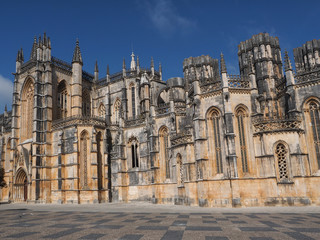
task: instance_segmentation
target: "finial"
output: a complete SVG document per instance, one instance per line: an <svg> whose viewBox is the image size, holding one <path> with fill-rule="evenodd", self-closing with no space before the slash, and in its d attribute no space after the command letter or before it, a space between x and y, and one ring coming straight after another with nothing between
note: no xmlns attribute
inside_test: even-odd
<svg viewBox="0 0 320 240"><path fill-rule="evenodd" d="M79 45L79 41L77 38L76 43L76 44L73 55L72 63L79 62L77 63L83 64L81 53Z"/></svg>
<svg viewBox="0 0 320 240"><path fill-rule="evenodd" d="M49 36L48 38L48 48L52 49L51 48L51 41Z"/></svg>
<svg viewBox="0 0 320 240"><path fill-rule="evenodd" d="M154 61L152 56L151 59L151 68L154 68Z"/></svg>
<svg viewBox="0 0 320 240"><path fill-rule="evenodd" d="M141 66L140 65L139 60L139 56L137 56L137 67Z"/></svg>
<svg viewBox="0 0 320 240"><path fill-rule="evenodd" d="M7 112L7 104L5 104L5 110L3 111Z"/></svg>
<svg viewBox="0 0 320 240"><path fill-rule="evenodd" d="M285 71L290 70L292 70L292 67L290 59L288 55L288 53L286 49L285 52Z"/></svg>
<svg viewBox="0 0 320 240"><path fill-rule="evenodd" d="M162 70L162 66L160 61L159 63L159 71L161 74Z"/></svg>
<svg viewBox="0 0 320 240"><path fill-rule="evenodd" d="M220 67L221 73L227 73L227 70L225 62L223 53L221 51L220 58Z"/></svg>
<svg viewBox="0 0 320 240"><path fill-rule="evenodd" d="M109 63L107 66L107 75L110 75L109 68Z"/></svg>
<svg viewBox="0 0 320 240"><path fill-rule="evenodd" d="M94 72L95 70L95 72L99 72L98 68L98 64L96 59L95 68Z"/></svg>
<svg viewBox="0 0 320 240"><path fill-rule="evenodd" d="M34 40L31 52L30 59L36 59L37 55L36 48L37 50L37 44L38 46L37 42L37 38L35 35Z"/></svg>

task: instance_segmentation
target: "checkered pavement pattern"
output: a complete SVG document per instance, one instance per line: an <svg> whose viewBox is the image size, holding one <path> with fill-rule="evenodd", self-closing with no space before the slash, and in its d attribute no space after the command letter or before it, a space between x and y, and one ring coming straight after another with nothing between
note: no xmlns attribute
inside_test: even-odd
<svg viewBox="0 0 320 240"><path fill-rule="evenodd" d="M320 240L320 213L229 213L169 213L141 213L111 212L106 213L96 212L86 212L34 211L27 209L0 210L0 239L98 239L141 240L151 239L174 240L197 240L234 240L244 239L251 240L283 240L287 239L306 240Z"/></svg>

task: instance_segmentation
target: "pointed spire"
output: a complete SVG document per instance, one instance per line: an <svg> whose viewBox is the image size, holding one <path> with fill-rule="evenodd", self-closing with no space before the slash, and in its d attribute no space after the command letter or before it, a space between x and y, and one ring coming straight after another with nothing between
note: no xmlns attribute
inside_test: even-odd
<svg viewBox="0 0 320 240"><path fill-rule="evenodd" d="M21 54L20 55L20 50L18 50L17 57L16 58L16 62L20 62L20 58Z"/></svg>
<svg viewBox="0 0 320 240"><path fill-rule="evenodd" d="M99 72L98 68L98 64L96 59L95 68L94 72L95 70L95 72Z"/></svg>
<svg viewBox="0 0 320 240"><path fill-rule="evenodd" d="M20 54L20 61L23 62L24 62L24 57L23 50L21 47Z"/></svg>
<svg viewBox="0 0 320 240"><path fill-rule="evenodd" d="M72 63L78 63L83 64L81 53L79 45L79 42L77 38L76 45L76 46L74 50L73 56Z"/></svg>
<svg viewBox="0 0 320 240"><path fill-rule="evenodd" d="M5 104L5 110L3 111L7 112L7 104Z"/></svg>
<svg viewBox="0 0 320 240"><path fill-rule="evenodd" d="M125 58L123 58L123 69L126 69Z"/></svg>
<svg viewBox="0 0 320 240"><path fill-rule="evenodd" d="M139 58L139 56L137 56L137 67L140 67Z"/></svg>
<svg viewBox="0 0 320 240"><path fill-rule="evenodd" d="M35 35L34 40L31 52L30 59L36 59L37 54L36 50L37 52L36 48L37 50L37 38Z"/></svg>
<svg viewBox="0 0 320 240"><path fill-rule="evenodd" d="M285 60L284 58L285 62L285 71L292 70L292 67L290 59L288 55L288 53L289 52L285 51Z"/></svg>
<svg viewBox="0 0 320 240"><path fill-rule="evenodd" d="M151 68L154 68L154 61L152 56L151 59Z"/></svg>
<svg viewBox="0 0 320 240"><path fill-rule="evenodd" d="M162 73L162 66L160 61L159 64L159 72Z"/></svg>
<svg viewBox="0 0 320 240"><path fill-rule="evenodd" d="M227 70L225 62L223 53L221 51L220 58L220 67L221 73L227 73Z"/></svg>
<svg viewBox="0 0 320 240"><path fill-rule="evenodd" d="M136 64L134 56L135 58L135 56L133 52L133 50L131 56L131 61L130 68L131 70L135 70L136 68Z"/></svg>

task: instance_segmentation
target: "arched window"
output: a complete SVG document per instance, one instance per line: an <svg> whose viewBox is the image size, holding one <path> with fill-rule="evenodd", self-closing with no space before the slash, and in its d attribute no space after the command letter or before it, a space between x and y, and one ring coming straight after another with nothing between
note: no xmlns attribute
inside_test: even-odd
<svg viewBox="0 0 320 240"><path fill-rule="evenodd" d="M82 115L85 116L91 116L91 101L90 94L88 90L84 90L82 93Z"/></svg>
<svg viewBox="0 0 320 240"><path fill-rule="evenodd" d="M132 108L132 117L135 118L136 114L135 99L135 89L134 85L132 86L131 87L131 92L132 102L131 100Z"/></svg>
<svg viewBox="0 0 320 240"><path fill-rule="evenodd" d="M129 144L128 149L130 153L129 159L129 162L131 157L131 167L134 168L138 168L139 166L139 156L138 152L139 150L138 146L138 142L136 138L135 137L131 137L129 140Z"/></svg>
<svg viewBox="0 0 320 240"><path fill-rule="evenodd" d="M241 155L242 167L243 172L248 172L248 158L247 153L246 134L246 113L244 109L242 108L241 108L237 110L236 114L238 129L239 138L239 143Z"/></svg>
<svg viewBox="0 0 320 240"><path fill-rule="evenodd" d="M309 103L309 106L310 122L312 130L313 140L315 151L316 158L318 165L318 170L320 167L320 127L319 108L319 104L313 101Z"/></svg>
<svg viewBox="0 0 320 240"><path fill-rule="evenodd" d="M217 109L213 109L208 113L207 122L209 137L209 141L210 149L213 153L213 156L215 160L216 165L217 173L223 173L222 157L221 140L220 132L221 130L220 118L220 114Z"/></svg>
<svg viewBox="0 0 320 240"><path fill-rule="evenodd" d="M184 184L184 169L182 161L182 158L180 154L178 152L176 160L177 162L177 180L178 186L183 186Z"/></svg>
<svg viewBox="0 0 320 240"><path fill-rule="evenodd" d="M117 99L114 104L113 117L115 123L118 123L120 119L121 109L121 103L120 99Z"/></svg>
<svg viewBox="0 0 320 240"><path fill-rule="evenodd" d="M171 178L170 177L170 168L169 149L170 146L169 141L169 132L167 127L162 127L159 132L160 142L160 160L164 160L165 164L165 174L167 179Z"/></svg>
<svg viewBox="0 0 320 240"><path fill-rule="evenodd" d="M21 127L22 125L21 133L21 137L22 141L32 138L33 128L33 121L34 91L34 86L33 82L30 78L26 83L23 90L22 95L22 110Z"/></svg>
<svg viewBox="0 0 320 240"><path fill-rule="evenodd" d="M105 118L106 114L106 109L103 103L101 103L98 109L98 111L99 117L104 118Z"/></svg>
<svg viewBox="0 0 320 240"><path fill-rule="evenodd" d="M288 156L288 151L284 144L280 143L276 146L275 153L275 155L277 160L278 168L279 180L282 181L288 181L289 179L288 164L287 160Z"/></svg>
<svg viewBox="0 0 320 240"><path fill-rule="evenodd" d="M58 108L57 119L64 118L68 117L67 116L67 112L68 98L68 94L66 85L65 81L61 81L58 86L57 102Z"/></svg>
<svg viewBox="0 0 320 240"><path fill-rule="evenodd" d="M80 161L79 168L80 180L80 188L82 189L87 187L88 185L88 172L87 168L88 162L88 156L89 148L88 150L89 144L88 145L89 136L87 132L88 131L83 131L80 136Z"/></svg>

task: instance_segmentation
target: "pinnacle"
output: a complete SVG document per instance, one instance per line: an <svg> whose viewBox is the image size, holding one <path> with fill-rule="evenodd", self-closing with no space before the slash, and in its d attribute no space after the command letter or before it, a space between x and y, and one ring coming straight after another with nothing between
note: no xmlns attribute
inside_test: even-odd
<svg viewBox="0 0 320 240"><path fill-rule="evenodd" d="M81 53L79 45L79 41L77 38L76 42L76 46L74 50L73 56L72 63L79 62L77 63L83 64Z"/></svg>

